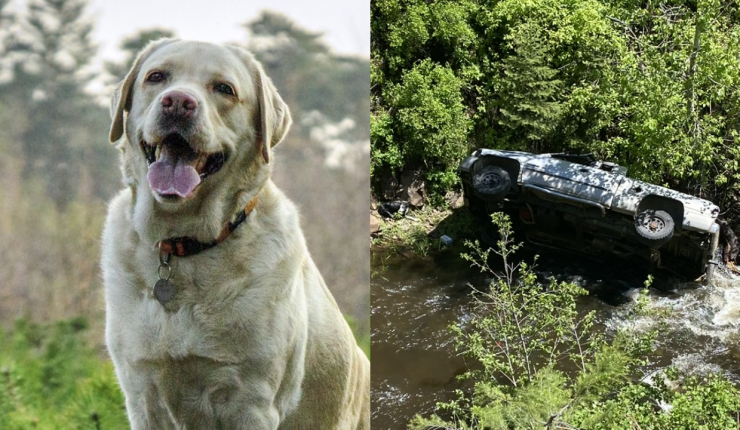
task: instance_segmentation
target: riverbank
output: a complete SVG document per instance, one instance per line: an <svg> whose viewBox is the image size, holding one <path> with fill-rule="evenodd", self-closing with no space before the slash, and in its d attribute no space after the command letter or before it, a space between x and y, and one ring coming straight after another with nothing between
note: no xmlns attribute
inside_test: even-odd
<svg viewBox="0 0 740 430"><path fill-rule="evenodd" d="M426 205L419 209L409 208L401 210L396 209L392 214L388 212L383 204L378 202L373 198L371 204L370 226L371 246L374 250L384 250L409 257L415 256L426 257L436 252L451 249L463 249L463 245L466 240L473 240L477 238L478 227L474 219L467 209L462 206L462 202L454 207L448 203L443 207L434 207L430 205Z"/></svg>

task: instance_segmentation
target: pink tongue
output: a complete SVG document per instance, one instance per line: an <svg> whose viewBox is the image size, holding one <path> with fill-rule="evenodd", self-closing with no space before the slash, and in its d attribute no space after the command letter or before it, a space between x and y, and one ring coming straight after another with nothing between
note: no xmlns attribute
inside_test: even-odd
<svg viewBox="0 0 740 430"><path fill-rule="evenodd" d="M173 157L168 150L162 147L162 154L160 160L151 164L148 171L147 178L151 188L156 192L162 195L177 195L181 197L186 197L190 195L195 187L200 183L201 179L195 168L186 162L180 157Z"/></svg>

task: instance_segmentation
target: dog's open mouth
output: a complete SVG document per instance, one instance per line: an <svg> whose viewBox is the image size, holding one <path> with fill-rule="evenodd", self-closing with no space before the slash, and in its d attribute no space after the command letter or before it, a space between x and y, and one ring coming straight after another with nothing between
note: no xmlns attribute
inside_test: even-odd
<svg viewBox="0 0 740 430"><path fill-rule="evenodd" d="M176 132L168 135L158 144L151 144L141 139L140 144L149 165L147 178L152 190L164 197L187 197L191 195L199 184L209 176L219 171L226 161L226 154L222 152L212 153L195 152L186 139Z"/></svg>

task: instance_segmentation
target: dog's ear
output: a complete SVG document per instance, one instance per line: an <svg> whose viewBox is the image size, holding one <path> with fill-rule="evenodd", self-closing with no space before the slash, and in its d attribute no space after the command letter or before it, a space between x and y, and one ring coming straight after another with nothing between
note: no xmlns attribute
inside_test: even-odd
<svg viewBox="0 0 740 430"><path fill-rule="evenodd" d="M261 151L265 163L269 163L270 148L281 142L289 130L292 120L288 107L282 99L275 88L270 78L266 76L261 66L258 66L259 79L258 83L260 118L260 138L258 142L257 150Z"/></svg>
<svg viewBox="0 0 740 430"><path fill-rule="evenodd" d="M255 59L251 53L240 47L234 46L227 46L239 56L249 70L254 83L258 102L258 118L255 123L258 131L256 150L261 153L265 163L269 163L271 148L281 142L289 130L292 121L288 106L279 95L271 80L265 73L260 63Z"/></svg>
<svg viewBox="0 0 740 430"><path fill-rule="evenodd" d="M177 39L162 38L155 41L150 42L138 55L123 81L118 86L111 99L110 110L112 121L109 137L111 143L114 143L120 139L124 131L124 112L130 111L132 105L133 85L137 77L142 63L155 51L159 48L175 41Z"/></svg>

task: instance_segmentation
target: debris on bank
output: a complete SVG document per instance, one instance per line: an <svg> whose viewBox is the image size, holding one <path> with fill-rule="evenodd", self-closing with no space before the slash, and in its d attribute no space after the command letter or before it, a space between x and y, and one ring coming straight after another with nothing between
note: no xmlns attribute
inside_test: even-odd
<svg viewBox="0 0 740 430"><path fill-rule="evenodd" d="M441 251L464 242L463 238L474 238L474 233L471 215L463 206L462 195L460 191L447 193L446 208L435 208L426 203L419 207L406 200L391 200L380 202L373 198L371 202L370 231L373 247L390 250L404 254L414 253L423 257L434 251Z"/></svg>

